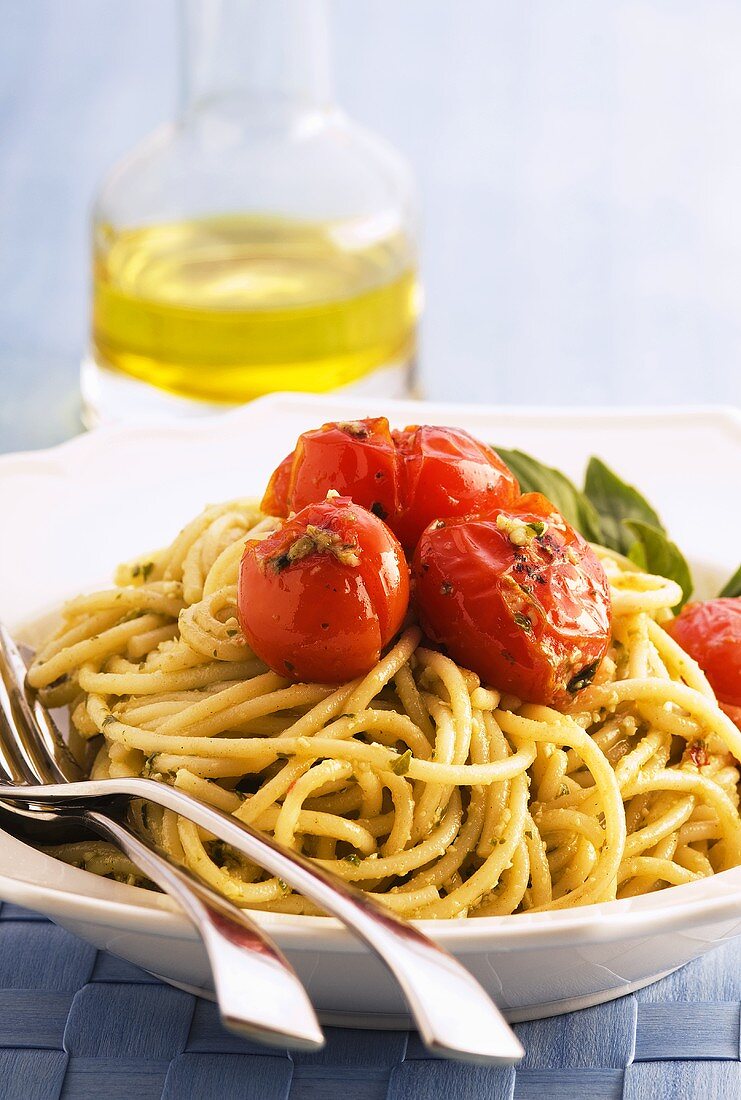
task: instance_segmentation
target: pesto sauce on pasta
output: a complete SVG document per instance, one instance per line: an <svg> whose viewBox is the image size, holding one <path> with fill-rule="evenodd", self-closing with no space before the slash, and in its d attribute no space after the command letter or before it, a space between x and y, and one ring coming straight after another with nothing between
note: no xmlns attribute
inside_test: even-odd
<svg viewBox="0 0 741 1100"><path fill-rule="evenodd" d="M408 627L368 675L343 685L293 684L265 668L244 643L236 618L237 574L244 542L274 530L278 521L262 516L254 502L241 500L207 508L168 547L119 568L114 588L72 600L63 608L60 627L39 651L28 680L49 705L69 704L73 726L84 739L101 736L92 777L147 775L174 784L303 852L346 881L352 881L404 916L426 918L473 917L562 908L632 896L696 879L741 863L738 791L741 733L721 711L701 670L661 627L682 595L676 582L648 575L618 555L595 546L610 579L613 608L613 642L591 685L575 695L568 712L518 702L423 644L418 627ZM139 824L162 846L241 907L316 915L314 906L240 855L176 814L151 805L138 811ZM110 845L95 841L53 848L54 855L95 872L141 882L138 872Z"/></svg>

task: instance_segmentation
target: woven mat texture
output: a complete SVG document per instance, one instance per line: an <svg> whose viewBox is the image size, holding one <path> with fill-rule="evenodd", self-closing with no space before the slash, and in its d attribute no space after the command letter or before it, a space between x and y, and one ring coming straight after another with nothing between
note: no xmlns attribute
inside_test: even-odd
<svg viewBox="0 0 741 1100"><path fill-rule="evenodd" d="M291 1055L239 1040L221 1027L215 1005L165 985L135 967L90 946L41 917L5 903L0 910L0 1100L537 1100L741 1100L741 944L731 943L652 986L607 1005L516 1027L528 1053L518 1069L489 1069L431 1059L414 1033L327 1029L327 1046L319 1055Z"/></svg>

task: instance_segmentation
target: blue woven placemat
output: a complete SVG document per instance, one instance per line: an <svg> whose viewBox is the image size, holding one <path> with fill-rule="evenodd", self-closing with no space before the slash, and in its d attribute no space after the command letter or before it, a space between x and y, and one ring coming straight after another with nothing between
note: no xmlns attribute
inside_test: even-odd
<svg viewBox="0 0 741 1100"><path fill-rule="evenodd" d="M741 1097L741 943L731 943L654 985L607 1005L551 1019L516 1026L528 1054L518 1069L488 1069L431 1059L413 1033L327 1029L327 1046L319 1055L289 1055L240 1040L221 1029L215 1005L166 986L144 972L89 945L37 915L5 903L0 910L0 1099L5 1100L326 1100L673 1100L737 1100Z"/></svg>

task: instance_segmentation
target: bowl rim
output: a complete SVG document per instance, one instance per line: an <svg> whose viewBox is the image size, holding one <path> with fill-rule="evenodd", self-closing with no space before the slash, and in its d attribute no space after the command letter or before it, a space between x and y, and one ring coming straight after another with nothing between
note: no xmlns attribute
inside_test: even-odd
<svg viewBox="0 0 741 1100"><path fill-rule="evenodd" d="M88 451L129 439L165 432L173 437L207 435L220 425L237 421L257 410L259 414L309 408L324 412L329 408L357 409L359 405L371 407L382 405L391 420L426 413L420 422L439 410L447 420L457 415L462 418L499 417L525 418L545 423L574 421L582 425L586 420L622 424L629 422L683 422L704 419L736 433L741 442L741 407L721 404L670 404L660 407L639 404L618 406L602 405L589 406L565 404L561 406L479 404L392 398L382 399L372 396L366 399L340 393L318 394L285 391L263 395L246 405L191 419L154 418L143 423L102 425L46 448L21 450L0 454L0 475L9 467L21 465L34 466L86 457Z"/></svg>
<svg viewBox="0 0 741 1100"><path fill-rule="evenodd" d="M727 921L737 925L741 906L741 866L708 879L669 888L652 895L545 912L458 920L416 920L412 922L429 936L457 954L470 954L492 949L515 952L572 945L577 941L583 946L626 941L661 931L669 933ZM0 896L3 900L37 910L62 923L67 921L170 938L196 941L199 937L187 918L170 899L137 887L111 883L122 891L130 892L132 900L101 896L0 874ZM279 940L286 949L318 949L353 953L364 950L357 938L335 918L297 915L250 910L250 917ZM34 854L56 865L58 861L32 848ZM68 868L92 879L92 873L76 868ZM139 896L149 894L149 905ZM11 836L0 829L0 838Z"/></svg>

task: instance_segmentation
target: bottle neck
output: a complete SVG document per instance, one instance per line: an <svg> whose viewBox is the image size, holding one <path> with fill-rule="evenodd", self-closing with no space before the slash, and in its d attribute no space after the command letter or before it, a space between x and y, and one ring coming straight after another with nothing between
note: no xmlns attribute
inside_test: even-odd
<svg viewBox="0 0 741 1100"><path fill-rule="evenodd" d="M244 113L261 112L288 116L325 109L331 106L331 93L326 0L181 0L181 105L184 112L213 108Z"/></svg>

